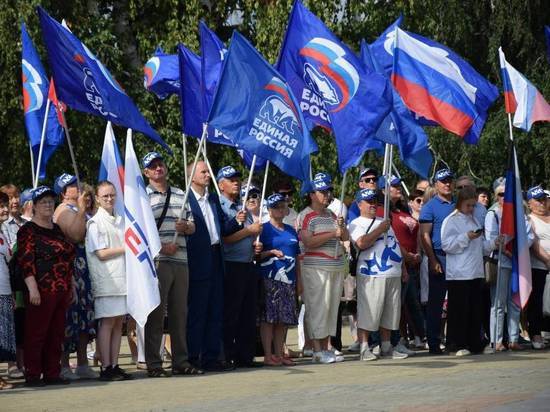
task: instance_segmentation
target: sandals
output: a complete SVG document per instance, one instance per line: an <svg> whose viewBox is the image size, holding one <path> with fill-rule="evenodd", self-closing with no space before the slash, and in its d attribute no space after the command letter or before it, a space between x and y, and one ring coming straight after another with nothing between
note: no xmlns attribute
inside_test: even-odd
<svg viewBox="0 0 550 412"><path fill-rule="evenodd" d="M296 362L295 362L289 358L283 356L281 359L282 365L287 366L296 366Z"/></svg>
<svg viewBox="0 0 550 412"><path fill-rule="evenodd" d="M172 375L202 375L205 373L202 369L194 367L190 365L189 366L177 368L172 369Z"/></svg>
<svg viewBox="0 0 550 412"><path fill-rule="evenodd" d="M263 361L264 366L271 367L275 367L282 366L282 363L281 358L278 357L274 355L270 356L272 357L264 357L264 363Z"/></svg>
<svg viewBox="0 0 550 412"><path fill-rule="evenodd" d="M149 369L148 372L148 377L153 378L170 377L171 375L170 373L162 368L158 367L160 368Z"/></svg>
<svg viewBox="0 0 550 412"><path fill-rule="evenodd" d="M0 390L7 389L11 389L13 388L13 384L9 383L5 380L2 378L0 378Z"/></svg>

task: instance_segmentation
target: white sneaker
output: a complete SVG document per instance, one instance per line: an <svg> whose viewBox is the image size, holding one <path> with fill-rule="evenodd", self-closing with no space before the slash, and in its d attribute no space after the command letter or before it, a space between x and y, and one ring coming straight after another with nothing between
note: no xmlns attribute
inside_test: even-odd
<svg viewBox="0 0 550 412"><path fill-rule="evenodd" d="M493 348L491 344L489 344L484 348L483 353L486 354L495 354L495 350Z"/></svg>
<svg viewBox="0 0 550 412"><path fill-rule="evenodd" d="M545 347L545 346L544 342L536 341L531 341L532 347L537 350L544 349Z"/></svg>
<svg viewBox="0 0 550 412"><path fill-rule="evenodd" d="M471 352L469 350L465 349L461 349L456 352L455 356L460 357L467 356L471 355Z"/></svg>
<svg viewBox="0 0 550 412"><path fill-rule="evenodd" d="M11 379L19 379L24 378L24 372L16 366L13 366L8 368L8 377Z"/></svg>
<svg viewBox="0 0 550 412"><path fill-rule="evenodd" d="M303 356L306 357L311 357L315 354L314 353L313 349L303 349Z"/></svg>
<svg viewBox="0 0 550 412"><path fill-rule="evenodd" d="M399 351L395 348L392 348L390 351L386 352L380 352L380 356L383 357L391 357L391 359L405 359L409 357L409 355L405 353L403 353Z"/></svg>
<svg viewBox="0 0 550 412"><path fill-rule="evenodd" d="M377 356L380 356L381 351L380 346L381 345L379 345L375 346L372 350L372 353Z"/></svg>
<svg viewBox="0 0 550 412"><path fill-rule="evenodd" d="M408 356L412 356L416 355L416 352L409 349L404 345L400 342L399 344L394 347L394 349L401 353L407 354Z"/></svg>
<svg viewBox="0 0 550 412"><path fill-rule="evenodd" d="M334 355L335 353L335 356L342 356L343 354L342 352L338 350L333 348L331 351Z"/></svg>
<svg viewBox="0 0 550 412"><path fill-rule="evenodd" d="M360 360L363 361L374 361L378 359L376 355L372 353L370 349L367 347L363 349L360 354Z"/></svg>
<svg viewBox="0 0 550 412"><path fill-rule="evenodd" d="M335 357L330 352L322 351L320 352L314 352L312 358L312 363L328 364L333 363L336 361Z"/></svg>
<svg viewBox="0 0 550 412"><path fill-rule="evenodd" d="M61 378L71 380L78 380L79 378L80 377L75 374L74 374L70 367L64 367L61 369L60 376Z"/></svg>
<svg viewBox="0 0 550 412"><path fill-rule="evenodd" d="M415 336L414 340L414 344L415 348L419 349L423 349L424 348L424 344L419 336Z"/></svg>
<svg viewBox="0 0 550 412"><path fill-rule="evenodd" d="M99 378L99 374L92 369L89 365L85 365L81 366L77 366L75 373L76 376L81 379L95 379Z"/></svg>
<svg viewBox="0 0 550 412"><path fill-rule="evenodd" d="M337 351L326 351L326 353L327 353L334 358L334 360L336 363L343 362L345 359L341 352ZM338 354L339 353L341 354Z"/></svg>
<svg viewBox="0 0 550 412"><path fill-rule="evenodd" d="M355 352L360 352L360 349L361 345L359 341L356 341L348 347L347 351L357 353Z"/></svg>

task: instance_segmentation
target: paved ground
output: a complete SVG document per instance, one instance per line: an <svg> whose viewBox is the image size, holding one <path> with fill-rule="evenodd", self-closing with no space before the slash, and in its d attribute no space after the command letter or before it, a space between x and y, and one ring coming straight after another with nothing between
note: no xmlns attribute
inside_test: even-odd
<svg viewBox="0 0 550 412"><path fill-rule="evenodd" d="M336 365L312 365L308 359L299 360L299 365L291 368L266 368L208 375L200 377L180 377L157 379L146 379L145 372L132 369L126 346L120 363L135 375L136 381L107 383L94 381L74 383L66 387L30 389L19 386L15 389L0 392L0 411L140 411L377 411L507 411L550 411L550 351L528 351L457 358L449 356L432 357L421 351L414 357L400 361L384 360L368 363L357 361L357 355L346 355L346 361ZM295 341L295 331L291 331L288 341Z"/></svg>

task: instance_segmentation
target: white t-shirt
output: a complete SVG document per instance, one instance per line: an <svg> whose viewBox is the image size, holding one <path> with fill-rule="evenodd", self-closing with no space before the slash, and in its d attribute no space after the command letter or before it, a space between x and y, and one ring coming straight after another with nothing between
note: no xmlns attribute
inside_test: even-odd
<svg viewBox="0 0 550 412"><path fill-rule="evenodd" d="M387 233L387 246L384 241L384 235L379 236L371 247L361 251L358 256L357 275L376 277L384 277L388 278L401 276L401 272L402 257L399 244L391 226ZM367 230L371 232L378 227L383 220L376 217L373 224L373 219L360 216L349 223L349 229L350 236L354 244L359 238L367 233Z"/></svg>
<svg viewBox="0 0 550 412"><path fill-rule="evenodd" d="M0 233L0 295L11 295L12 291L11 290L9 275L9 270L7 262L11 259L11 251L7 241L3 234Z"/></svg>

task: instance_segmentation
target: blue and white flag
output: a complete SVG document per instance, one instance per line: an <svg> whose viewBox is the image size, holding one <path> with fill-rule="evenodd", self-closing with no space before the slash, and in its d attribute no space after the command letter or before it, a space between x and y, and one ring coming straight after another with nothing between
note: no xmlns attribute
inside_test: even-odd
<svg viewBox="0 0 550 412"><path fill-rule="evenodd" d="M39 56L27 31L24 22L21 26L22 46L22 66L23 102L25 118L25 124L29 141L33 154L34 164L37 165L39 153L41 136L50 85L41 62ZM64 137L64 130L57 117L55 105L51 104L49 110L41 160L41 164L37 168L39 171L39 178L43 180L46 176L46 165L49 159L59 145L63 143Z"/></svg>
<svg viewBox="0 0 550 412"><path fill-rule="evenodd" d="M401 158L404 164L423 178L428 178L433 161L433 157L428 147L428 137L422 128L416 121L411 113L405 105L397 92L392 85L393 101L393 108L389 115L385 118L375 135L378 140L398 146ZM383 74L383 67L376 60L369 45L363 40L361 43L361 57L364 64L371 69Z"/></svg>
<svg viewBox="0 0 550 412"><path fill-rule="evenodd" d="M164 99L173 94L179 94L180 88L180 81L178 56L165 54L161 47L159 46L152 57L147 61L143 69L144 73L144 86L147 90L156 94L160 99Z"/></svg>
<svg viewBox="0 0 550 412"><path fill-rule="evenodd" d="M213 31L209 29L207 25L201 19L199 25L201 56L201 81L204 104L206 109L206 115L210 110L216 89L222 70L224 57L227 51L223 43Z"/></svg>
<svg viewBox="0 0 550 412"><path fill-rule="evenodd" d="M272 162L287 174L303 181L310 179L310 166L309 155L317 150L317 146L309 133L298 105L289 87L281 76L256 50L242 35L235 31L233 35L210 114L208 123L230 137L238 146Z"/></svg>
<svg viewBox="0 0 550 412"><path fill-rule="evenodd" d="M115 210L119 216L124 217L124 168L120 152L116 141L111 122L108 122L106 128L104 142L103 146L99 172L98 181L102 181L106 180L110 182L114 185L116 191Z"/></svg>
<svg viewBox="0 0 550 412"><path fill-rule="evenodd" d="M388 80L382 76L364 67L357 56L345 45L313 14L297 0L292 10L286 34L277 65L277 69L285 78L299 101L300 108L310 127L317 125L333 131L336 141L339 167L342 172L358 163L369 146L369 142L390 110L392 98Z"/></svg>
<svg viewBox="0 0 550 412"><path fill-rule="evenodd" d="M96 56L70 31L48 15L44 9L37 7L43 36L59 99L73 109L101 117L118 125L130 128L145 134L172 153L169 147L141 114L131 99Z"/></svg>
<svg viewBox="0 0 550 412"><path fill-rule="evenodd" d="M161 248L161 243L144 181L133 146L131 129L129 128L126 143L124 189L125 223L125 254L127 285L127 304L128 312L140 326L144 327L148 316L160 303L160 298L157 275L154 260Z"/></svg>

